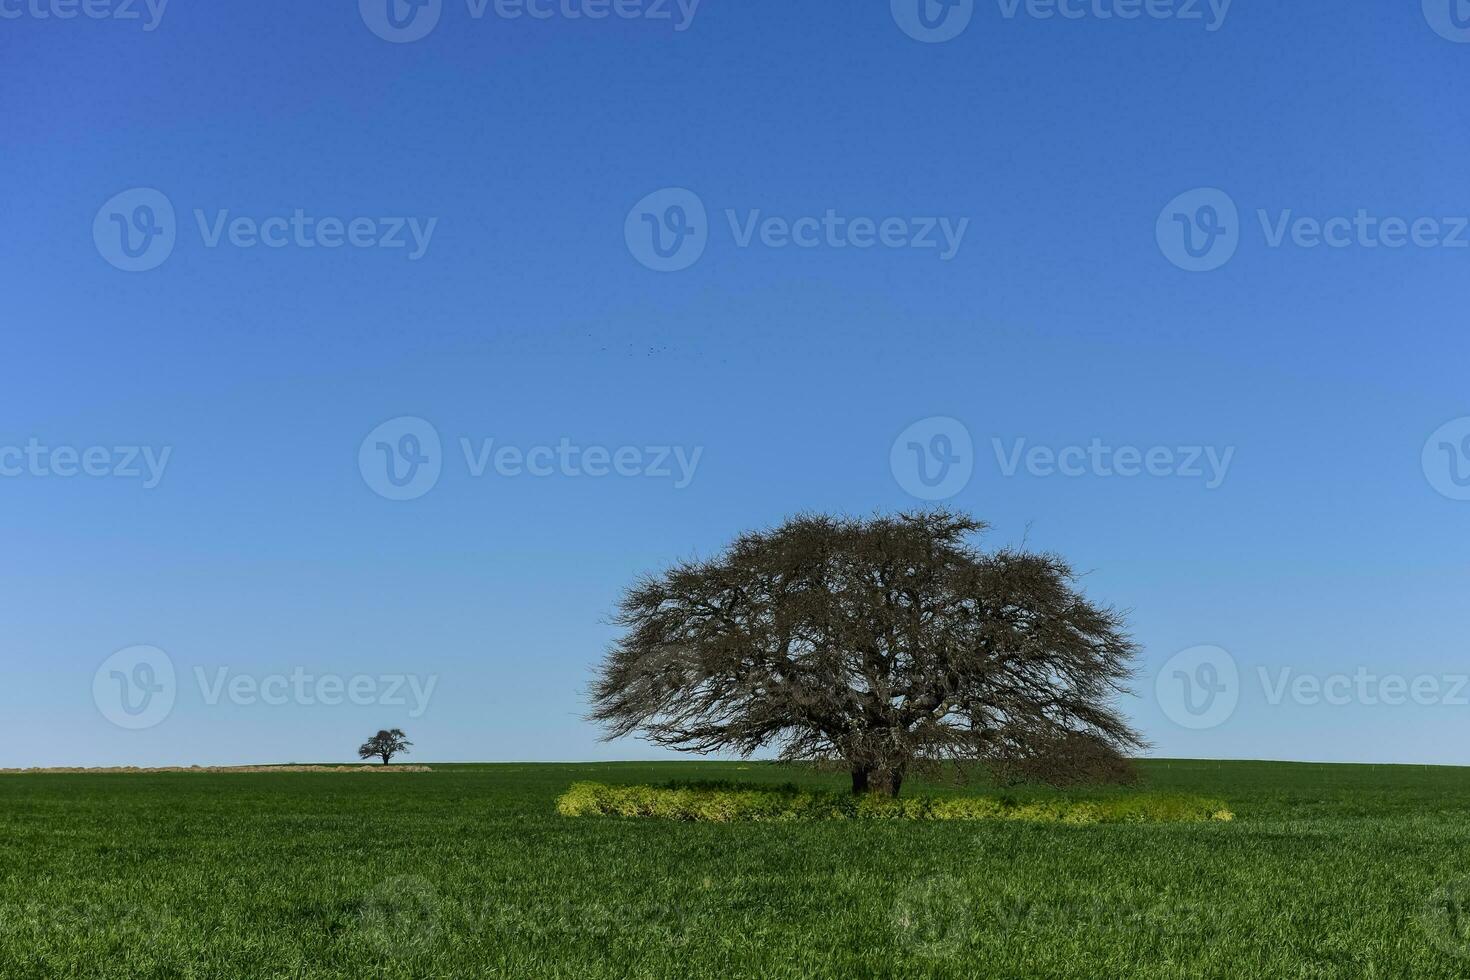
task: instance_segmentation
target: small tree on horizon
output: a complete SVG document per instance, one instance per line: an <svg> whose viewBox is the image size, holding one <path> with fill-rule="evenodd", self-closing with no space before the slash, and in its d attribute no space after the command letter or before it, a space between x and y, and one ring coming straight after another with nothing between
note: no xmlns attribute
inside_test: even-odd
<svg viewBox="0 0 1470 980"><path fill-rule="evenodd" d="M396 728L389 730L381 730L359 747L358 752L361 759L379 757L385 766L395 754L409 754L409 750L413 743L407 740L404 731Z"/></svg>
<svg viewBox="0 0 1470 980"><path fill-rule="evenodd" d="M908 773L946 763L987 762L1000 776L1052 782L1128 781L1133 770L1128 755L1144 744L1111 703L1125 688L1135 650L1119 612L1092 604L1075 587L1076 574L1062 558L1009 549L983 553L969 542L988 526L966 514L938 510L862 519L803 514L772 530L741 534L718 558L683 561L660 575L645 577L626 590L614 621L624 631L601 665L591 693L592 719L603 724L605 741L639 732L654 744L702 754L728 750L746 758L764 747L779 746L781 760L837 763L851 773L853 793L876 790L897 796Z"/></svg>

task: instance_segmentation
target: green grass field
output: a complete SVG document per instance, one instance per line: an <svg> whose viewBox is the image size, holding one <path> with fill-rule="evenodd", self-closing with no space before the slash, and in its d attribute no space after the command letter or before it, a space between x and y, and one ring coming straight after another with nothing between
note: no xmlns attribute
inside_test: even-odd
<svg viewBox="0 0 1470 980"><path fill-rule="evenodd" d="M1147 789L1225 798L1237 816L1231 823L1068 826L1003 822L931 823L862 821L797 824L702 824L555 814L555 798L575 780L644 784L678 778L839 785L841 780L759 763L439 766L425 774L0 775L0 977L340 977L791 978L824 977L1464 977L1470 972L1470 845L1470 769L1157 761L1144 763Z"/></svg>

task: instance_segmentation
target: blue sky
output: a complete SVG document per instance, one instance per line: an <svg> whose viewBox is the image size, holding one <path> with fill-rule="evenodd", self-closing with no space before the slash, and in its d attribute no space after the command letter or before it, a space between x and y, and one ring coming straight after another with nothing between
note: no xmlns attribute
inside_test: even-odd
<svg viewBox="0 0 1470 980"><path fill-rule="evenodd" d="M1090 596L1128 609L1143 656L1130 713L1160 755L1460 763L1470 759L1467 537L1470 412L1465 308L1468 110L1455 95L1470 54L1448 4L1176 3L1100 0L1054 8L990 0L943 10L873 2L625 4L598 20L596 0L556 0L536 18L444 0L425 36L400 44L376 4L93 4L100 17L59 17L66 0L0 2L0 216L6 327L0 333L1 715L11 730L0 765L223 763L345 758L376 727L405 727L426 760L654 758L643 742L599 744L582 698L619 592L634 576L805 508L862 513L921 505L932 493L993 523L992 541L1060 551L1085 571ZM164 653L176 676L156 719L118 713L116 678L161 687L156 654L112 656L143 644ZM911 440L968 473L931 492L905 464ZM408 454L433 461L408 500L372 464L385 450L409 474ZM1310 689L1367 674L1331 704ZM1433 680L1399 705L1391 678ZM358 703L313 684L360 682ZM680 269L659 272L652 227Z"/></svg>

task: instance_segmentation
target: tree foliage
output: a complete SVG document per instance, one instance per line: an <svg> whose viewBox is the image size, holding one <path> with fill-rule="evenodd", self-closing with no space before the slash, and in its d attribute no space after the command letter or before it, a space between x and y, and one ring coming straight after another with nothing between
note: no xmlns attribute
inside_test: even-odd
<svg viewBox="0 0 1470 980"><path fill-rule="evenodd" d="M745 757L774 746L783 759L838 762L851 772L854 791L877 789L897 795L905 776L918 767L981 762L1013 775L1056 783L1128 778L1127 755L1143 744L1112 704L1127 682L1135 650L1120 613L1086 600L1069 565L1059 557L1011 549L983 552L972 542L987 526L966 514L938 510L862 519L802 514L772 530L744 533L714 559L683 561L660 575L644 577L624 593L615 621L623 632L602 663L591 693L592 714L609 740L638 732L656 744L698 753L731 752Z"/></svg>

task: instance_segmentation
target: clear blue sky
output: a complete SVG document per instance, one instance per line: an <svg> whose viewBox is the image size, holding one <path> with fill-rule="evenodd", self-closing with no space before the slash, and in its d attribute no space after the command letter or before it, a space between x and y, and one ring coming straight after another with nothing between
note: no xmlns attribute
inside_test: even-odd
<svg viewBox="0 0 1470 980"><path fill-rule="evenodd" d="M371 4L170 4L158 21L40 17L50 0L5 0L0 27L0 258L4 287L0 399L0 516L0 711L8 730L0 765L221 763L345 758L376 727L405 727L426 760L539 760L655 757L644 743L598 744L581 699L619 591L636 575L802 509L867 512L922 504L894 440L922 419L955 418L972 441L968 476L945 500L993 522L992 541L1061 551L1077 564L1092 597L1128 608L1143 655L1131 714L1160 755L1470 763L1470 693L1449 690L1470 668L1470 503L1455 497L1470 451L1449 422L1470 416L1469 248L1270 242L1282 217L1431 219L1446 240L1470 209L1468 109L1460 96L1470 50L1435 31L1418 4L1235 1L1224 20L1102 17L1118 0L1069 19L982 1L958 37L928 44L907 36L887 3L705 1L689 24L646 17L511 19L447 0L427 37L394 44L370 30ZM220 220L290 218L436 220L425 248L320 247L207 244ZM657 470L650 446L701 450L690 479L471 469L459 440L502 447L636 447L626 467ZM277 674L437 677L428 706L208 698L220 670L260 683ZM1240 674L1237 709L1208 729L1178 725L1156 695L1155 676L1176 653L1205 644L1227 649ZM765 245L750 220L822 218L829 212L917 232L927 219L968 220L957 249ZM358 452L378 424L403 416L425 419L442 440L437 483L412 501L376 493ZM1080 477L996 458L1001 448L1171 447L1170 467L1189 469L1179 447L1234 449L1221 482L1186 475L1119 477L1073 452ZM172 709L152 727L125 729L107 720L108 656L141 643L165 650L177 673ZM1321 678L1357 672L1446 678L1439 701L1393 705L1355 693L1342 705L1268 696L1284 670ZM686 188L706 211L688 268L654 272L637 231L675 216L663 188ZM159 478L60 476L56 447L104 447L111 473L128 445L170 451ZM175 211L173 248L152 270L124 272L119 234L166 220L122 192L154 188ZM1205 232L1213 214L1237 250L1211 272L1180 269L1174 212ZM1238 210L1237 221L1186 197L1195 188L1218 188Z"/></svg>

